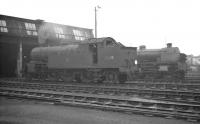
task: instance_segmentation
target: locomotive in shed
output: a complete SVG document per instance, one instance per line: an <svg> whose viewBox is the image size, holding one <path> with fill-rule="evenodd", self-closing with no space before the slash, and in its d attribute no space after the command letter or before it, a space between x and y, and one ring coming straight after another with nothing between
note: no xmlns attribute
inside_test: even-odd
<svg viewBox="0 0 200 124"><path fill-rule="evenodd" d="M166 48L158 49L146 49L146 47L142 45L138 51L137 59L138 63L138 70L137 77L141 79L158 79L177 80L184 80L185 72L187 71L186 62L186 55L182 53L180 53L180 51L178 47L172 47L172 43L168 43Z"/></svg>
<svg viewBox="0 0 200 124"><path fill-rule="evenodd" d="M121 43L116 42L112 37L107 37L105 38L96 38L88 39L83 42L78 42L70 43L65 45L45 47L37 47L32 50L31 55L31 60L28 64L28 70L29 77L34 78L44 79L61 80L68 82L76 81L77 82L110 82L114 83L119 82L124 82L128 80L133 80L135 75L136 69L135 61L137 57L137 47L124 47Z"/></svg>

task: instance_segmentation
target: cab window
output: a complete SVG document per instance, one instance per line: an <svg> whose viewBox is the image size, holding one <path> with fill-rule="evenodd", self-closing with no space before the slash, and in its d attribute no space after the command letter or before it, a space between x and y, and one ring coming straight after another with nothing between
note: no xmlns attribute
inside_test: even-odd
<svg viewBox="0 0 200 124"><path fill-rule="evenodd" d="M110 47L108 46L114 46L113 42L111 41L106 41L106 46Z"/></svg>

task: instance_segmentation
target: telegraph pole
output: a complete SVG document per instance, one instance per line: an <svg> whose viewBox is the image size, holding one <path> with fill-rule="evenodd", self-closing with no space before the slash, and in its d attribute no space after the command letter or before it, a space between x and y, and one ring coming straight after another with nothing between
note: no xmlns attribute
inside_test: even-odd
<svg viewBox="0 0 200 124"><path fill-rule="evenodd" d="M97 38L97 9L95 5L95 38Z"/></svg>
<svg viewBox="0 0 200 124"><path fill-rule="evenodd" d="M95 38L97 38L97 10L101 8L100 6L95 6Z"/></svg>

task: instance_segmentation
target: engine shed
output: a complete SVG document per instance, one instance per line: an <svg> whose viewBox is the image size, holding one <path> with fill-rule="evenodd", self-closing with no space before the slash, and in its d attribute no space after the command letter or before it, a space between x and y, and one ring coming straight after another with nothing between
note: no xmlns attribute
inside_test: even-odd
<svg viewBox="0 0 200 124"><path fill-rule="evenodd" d="M70 42L78 42L86 40L84 39L92 38L94 37L91 29L65 25L48 22L46 22L43 20L38 20L40 19L35 20L16 17L4 15L0 15L0 77L22 77L24 72L26 71L26 63L30 61L30 53L33 48L38 46L42 46L57 45L64 44Z"/></svg>

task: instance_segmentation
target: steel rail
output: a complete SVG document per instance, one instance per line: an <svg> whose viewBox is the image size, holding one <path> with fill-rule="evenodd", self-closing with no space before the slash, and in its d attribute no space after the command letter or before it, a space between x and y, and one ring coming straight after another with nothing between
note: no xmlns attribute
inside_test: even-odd
<svg viewBox="0 0 200 124"><path fill-rule="evenodd" d="M127 87L143 88L154 89L159 89L164 90L162 89L170 90L174 90L191 91L200 91L200 82L198 83L191 83L175 82L160 82L144 81L130 81L123 84L111 83L83 83L85 84L79 83L72 83L68 82L68 84L79 85L91 85L96 86L94 85L102 86L106 86L106 87L110 86ZM65 82L59 81L61 82L55 81L49 81L51 80L42 81L36 80L32 81L28 81L21 79L11 79L7 78L9 79L0 79L2 81L13 81L26 82L37 83L41 83L58 84L66 84Z"/></svg>
<svg viewBox="0 0 200 124"><path fill-rule="evenodd" d="M99 87L93 86L87 86L67 85L55 84L51 84L31 83L15 83L11 82L13 83L1 83L1 87L21 88L28 89L33 89L50 90L54 91L71 92L87 93L94 94L103 94L117 96L115 95L125 96L129 96L140 97L145 98L158 100L173 101L186 103L195 104L200 104L200 92L192 92L168 90L159 90L153 89L155 90L147 89L143 89L127 88L111 87L107 87L97 86Z"/></svg>
<svg viewBox="0 0 200 124"><path fill-rule="evenodd" d="M73 93L67 93L43 90L36 90L13 88L7 88L4 87L0 88L0 95L4 96L17 97L30 99L34 99L54 102L55 104L68 105L84 107L99 109L115 111L132 113L156 116L165 117L173 117L175 118L195 121L199 122L200 120L200 105L182 104L174 102L169 102L159 101L155 100L137 99L130 97L109 96L101 95L97 95Z"/></svg>
<svg viewBox="0 0 200 124"><path fill-rule="evenodd" d="M45 81L33 81L17 80L8 80L0 79L1 82L24 82L28 83L26 82L35 83L43 83L47 84L45 83L52 84L68 84L88 86L93 85L91 86L96 86L96 85L100 86L104 86L108 87L107 86L126 87L144 88L155 89L160 89L164 90L163 89L175 90L192 91L200 91L200 83L194 84L177 83L169 83L165 82L167 83L152 82L148 81L150 82L138 82L134 81L125 83L124 84L108 83L83 83L85 84L81 83L68 83L70 82L66 83L65 82L47 81L49 80Z"/></svg>

